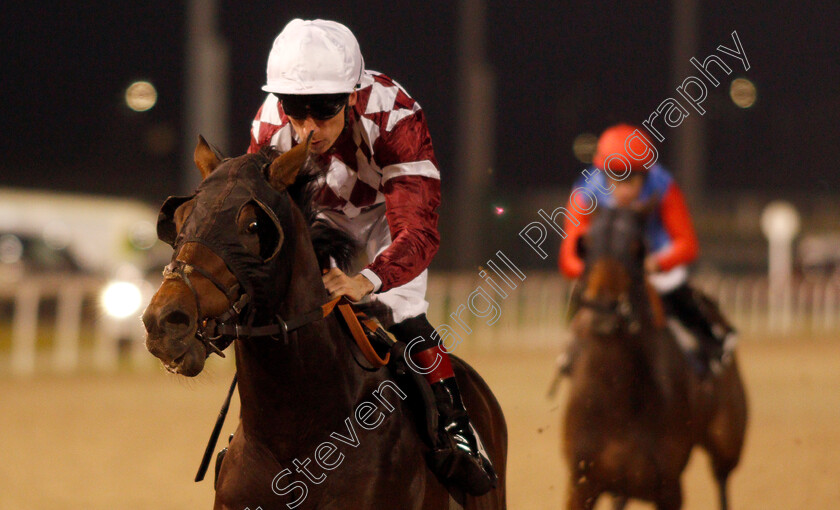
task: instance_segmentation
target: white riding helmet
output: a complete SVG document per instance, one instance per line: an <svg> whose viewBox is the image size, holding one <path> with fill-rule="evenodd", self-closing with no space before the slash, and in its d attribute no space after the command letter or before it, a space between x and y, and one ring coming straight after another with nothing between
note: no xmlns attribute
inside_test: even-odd
<svg viewBox="0 0 840 510"><path fill-rule="evenodd" d="M267 69L267 83L261 90L272 93L300 95L350 93L359 85L364 69L364 63L357 40L347 27L337 22L319 19L313 20L295 19L288 23L274 41L268 60Z"/></svg>

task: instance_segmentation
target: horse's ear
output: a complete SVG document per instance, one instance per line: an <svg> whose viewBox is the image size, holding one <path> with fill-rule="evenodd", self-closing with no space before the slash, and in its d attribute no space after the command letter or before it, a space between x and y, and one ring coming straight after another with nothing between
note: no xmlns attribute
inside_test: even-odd
<svg viewBox="0 0 840 510"><path fill-rule="evenodd" d="M274 159L270 166L268 177L270 185L276 190L281 191L292 185L295 181L300 170L308 158L312 133L311 131L305 142L296 146Z"/></svg>
<svg viewBox="0 0 840 510"><path fill-rule="evenodd" d="M198 142L194 154L194 160L196 165L200 171L203 179L206 179L218 165L222 161L219 157L203 137L204 136L198 135Z"/></svg>

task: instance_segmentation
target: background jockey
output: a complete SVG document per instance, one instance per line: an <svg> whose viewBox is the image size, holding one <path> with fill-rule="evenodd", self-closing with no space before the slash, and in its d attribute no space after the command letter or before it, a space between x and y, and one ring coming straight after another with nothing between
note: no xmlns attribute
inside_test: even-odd
<svg viewBox="0 0 840 510"><path fill-rule="evenodd" d="M688 285L688 265L697 259L699 247L689 211L681 191L671 174L662 166L655 163L647 170L638 157L655 147L642 130L630 125L620 124L609 128L600 136L593 159L594 168L587 169L573 188L584 187L596 195L599 207L626 207L638 202L644 203L652 200L652 210L648 217L645 230L648 252L644 264L650 282L662 297L667 313L678 318L682 324L698 337L702 359L716 372L730 357L735 344L735 332L709 299ZM578 226L567 218L563 228L567 235L560 247L559 266L563 274L570 278L579 278L584 271L584 263L578 253L578 241L588 228L591 216L578 214L572 207L566 207L579 222ZM613 154L619 154L631 162L630 175L619 182L605 173L605 161ZM561 358L561 369L567 373L571 367L573 353L568 351L565 359ZM586 210L587 204L581 204L580 210ZM609 167L621 167L620 163Z"/></svg>
<svg viewBox="0 0 840 510"><path fill-rule="evenodd" d="M252 123L250 153L270 144L284 153L312 133L311 155L327 171L319 181L318 205L323 208L322 216L354 237L363 247L364 261L348 275L334 267L322 278L328 292L358 301L371 294L370 299L391 308L394 324L388 329L400 342L414 343L407 355L413 368L424 373L434 392L441 416L440 433L449 454L439 455L438 473L476 494L488 491L496 482L490 462L481 454L460 395L449 357L426 317L427 268L439 247L437 207L440 203L440 174L423 110L400 85L384 74L366 69L357 40L348 28L334 21L293 19L275 39L267 64L267 83L262 89L269 93Z"/></svg>

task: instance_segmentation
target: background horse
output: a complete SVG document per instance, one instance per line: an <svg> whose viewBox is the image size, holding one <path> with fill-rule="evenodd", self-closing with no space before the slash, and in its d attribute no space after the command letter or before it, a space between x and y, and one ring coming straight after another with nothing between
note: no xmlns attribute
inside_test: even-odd
<svg viewBox="0 0 840 510"><path fill-rule="evenodd" d="M215 344L208 325L236 321L235 331L250 331L250 338L236 338L235 347L241 409L240 422L221 467L216 489L215 509L278 508L360 509L364 508L449 509L449 491L427 467L424 456L429 452L416 427L412 403L386 370L372 371L335 315L304 320L329 300L321 280L321 267L314 245L328 246L329 254L341 261L353 253L342 234L319 224L312 230L311 175L299 171L307 160L308 141L282 155L268 151L221 161L201 138L194 157L204 179L193 197L170 198L162 208L158 227L159 237L176 247L172 262L165 272L167 277L153 297L143 317L147 332L147 348L172 372L194 377L202 370L207 355L225 346ZM466 509L505 509L505 472L507 433L500 406L483 380L463 360L452 360L472 421L482 437L498 475L498 487L481 497L468 496L461 501ZM260 335L259 330L282 322L301 326L288 334Z"/></svg>
<svg viewBox="0 0 840 510"><path fill-rule="evenodd" d="M719 376L700 379L689 368L686 359L667 329L661 301L645 279L643 264L645 253L643 234L644 213L629 209L605 209L594 218L583 247L586 270L581 280L580 308L570 324L580 348L571 375L570 392L565 415L563 446L571 477L568 504L569 510L592 509L602 493L613 493L616 509L624 508L628 497L653 501L660 510L679 509L682 503L680 476L696 443L708 450L719 489L721 509L727 509L726 486L728 477L739 461L746 427L746 400L735 359Z"/></svg>

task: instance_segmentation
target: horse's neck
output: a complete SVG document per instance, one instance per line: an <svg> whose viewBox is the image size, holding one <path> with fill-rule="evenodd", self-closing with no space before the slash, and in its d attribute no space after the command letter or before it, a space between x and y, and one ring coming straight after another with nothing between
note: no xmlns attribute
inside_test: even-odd
<svg viewBox="0 0 840 510"><path fill-rule="evenodd" d="M237 369L239 374L242 424L247 434L258 437L276 451L296 442L312 428L312 423L324 422L340 424L352 411L361 376L349 350L348 341L343 330L336 321L335 315L303 327L289 335L289 343L261 338L237 342ZM279 309L281 316L287 320L320 307L328 298L302 216L296 209L295 246L289 248L292 265L292 272L288 289Z"/></svg>

